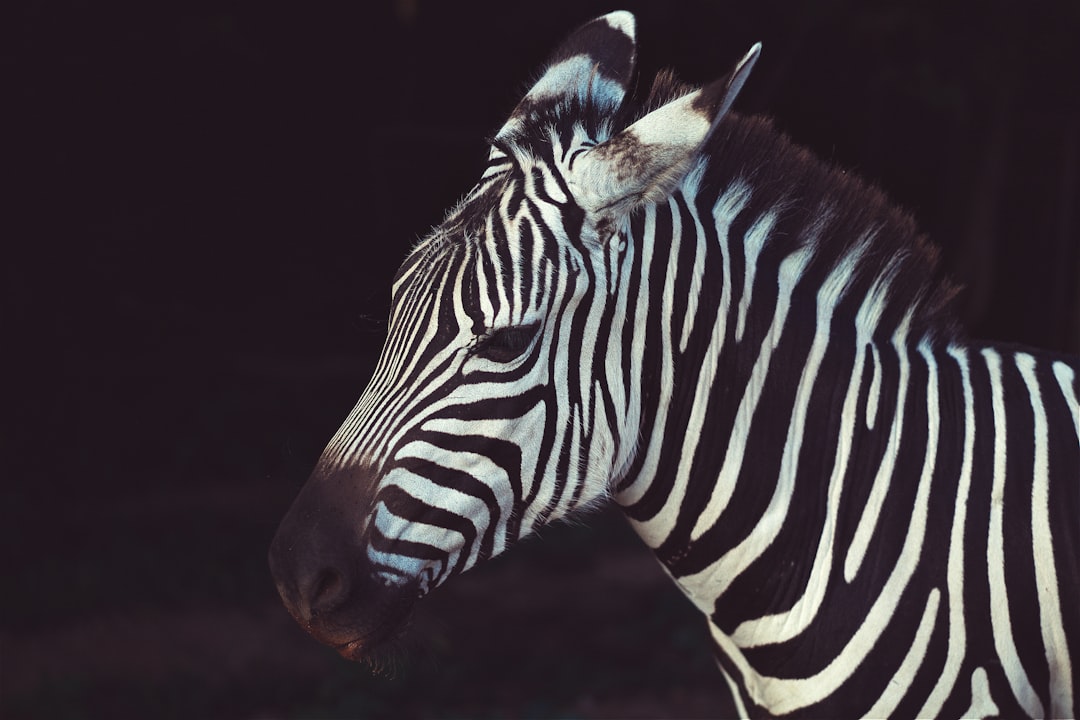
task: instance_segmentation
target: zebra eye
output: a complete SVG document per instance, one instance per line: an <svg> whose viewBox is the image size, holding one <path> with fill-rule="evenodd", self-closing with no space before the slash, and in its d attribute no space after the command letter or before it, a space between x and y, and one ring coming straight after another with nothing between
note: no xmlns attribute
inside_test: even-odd
<svg viewBox="0 0 1080 720"><path fill-rule="evenodd" d="M471 353L492 361L502 363L513 361L519 357L529 348L539 329L539 323L492 329L487 334L479 338Z"/></svg>

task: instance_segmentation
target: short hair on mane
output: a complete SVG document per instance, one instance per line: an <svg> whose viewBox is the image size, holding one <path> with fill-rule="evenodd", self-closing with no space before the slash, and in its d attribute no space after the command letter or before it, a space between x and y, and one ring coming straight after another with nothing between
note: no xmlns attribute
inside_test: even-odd
<svg viewBox="0 0 1080 720"><path fill-rule="evenodd" d="M827 212L830 220L817 242L814 262L826 271L869 232L875 234L856 271L864 276L851 282L865 292L873 281L885 272L890 272L889 310L883 319L883 329L894 329L909 311L912 337L925 337L935 343L956 340L961 333L951 303L961 289L945 274L938 249L919 230L913 217L889 199L880 189L853 173L820 158L777 129L769 118L728 113L702 150L719 177L746 182L752 191L748 213L761 214L771 208L784 208L771 242L795 242L800 227L806 227ZM697 89L679 80L669 68L657 73L645 99L632 115L636 119Z"/></svg>

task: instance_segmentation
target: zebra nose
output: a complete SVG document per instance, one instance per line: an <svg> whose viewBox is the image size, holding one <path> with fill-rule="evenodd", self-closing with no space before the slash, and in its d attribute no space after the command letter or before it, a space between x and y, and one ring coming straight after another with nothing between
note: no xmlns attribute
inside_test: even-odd
<svg viewBox="0 0 1080 720"><path fill-rule="evenodd" d="M364 554L355 522L340 510L341 505L328 499L318 486L308 482L282 521L270 546L268 558L271 572L280 596L291 615L307 628L320 615L324 619L346 604L354 593Z"/></svg>
<svg viewBox="0 0 1080 720"><path fill-rule="evenodd" d="M313 553L295 545L276 542L270 546L270 567L281 599L290 613L305 626L309 625L320 616L330 615L348 601L353 585L352 574L344 557L338 558L319 552Z"/></svg>
<svg viewBox="0 0 1080 720"><path fill-rule="evenodd" d="M300 586L300 595L302 602L306 602L309 614L313 617L323 613L331 612L342 605L349 595L350 583L345 573L338 568L331 566L327 566L319 569L313 574L310 586Z"/></svg>

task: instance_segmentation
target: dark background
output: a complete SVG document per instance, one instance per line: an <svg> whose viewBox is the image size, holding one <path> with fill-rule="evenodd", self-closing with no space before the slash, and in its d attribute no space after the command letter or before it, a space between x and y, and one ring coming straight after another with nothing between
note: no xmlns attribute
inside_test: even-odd
<svg viewBox="0 0 1080 720"><path fill-rule="evenodd" d="M390 680L338 659L300 633L276 600L264 554L279 519L325 443L360 394L382 343L390 277L403 254L478 177L485 151L483 138L497 129L554 45L578 23L620 6L571 0L525 3L416 0L317 4L253 2L115 3L59 0L10 4L2 32L5 202L0 270L4 369L0 527L0 714L4 717L298 717L469 716L590 717L704 715L722 688L695 615L613 514L596 517L590 527L561 527L450 584L424 603ZM1074 2L710 2L622 2L637 14L642 85L663 65L696 83L718 76L757 39L765 51L736 107L772 115L795 139L884 187L940 245L952 274L968 287L958 306L973 335L1075 352L1080 348L1078 173L1080 169L1080 5Z"/></svg>

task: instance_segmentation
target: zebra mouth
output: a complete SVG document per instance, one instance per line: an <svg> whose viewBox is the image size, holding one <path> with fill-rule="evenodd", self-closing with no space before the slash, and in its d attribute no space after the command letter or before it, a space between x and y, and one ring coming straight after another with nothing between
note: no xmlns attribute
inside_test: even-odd
<svg viewBox="0 0 1080 720"><path fill-rule="evenodd" d="M302 626L316 640L332 648L345 659L352 661L368 661L386 645L392 645L395 639L401 635L407 623L408 614L406 610L400 616L383 618L371 627L353 627L351 632L339 625L332 629L316 621Z"/></svg>
<svg viewBox="0 0 1080 720"><path fill-rule="evenodd" d="M318 614L306 623L301 623L305 630L317 640L337 651L343 658L353 661L368 661L387 645L392 645L405 631L416 600L415 588L409 587L387 593L385 588L378 595L355 598L332 611Z"/></svg>
<svg viewBox="0 0 1080 720"><path fill-rule="evenodd" d="M363 638L357 638L357 639L335 646L335 650L344 658L351 661L363 661L371 650L372 646Z"/></svg>
<svg viewBox="0 0 1080 720"><path fill-rule="evenodd" d="M350 661L366 663L374 668L380 666L387 656L393 656L396 648L406 635L411 614L406 609L403 614L385 619L379 623L373 631L353 636L353 639L343 642L338 639L332 640L327 637L319 638L318 632L311 632L313 636L332 648L343 658Z"/></svg>

